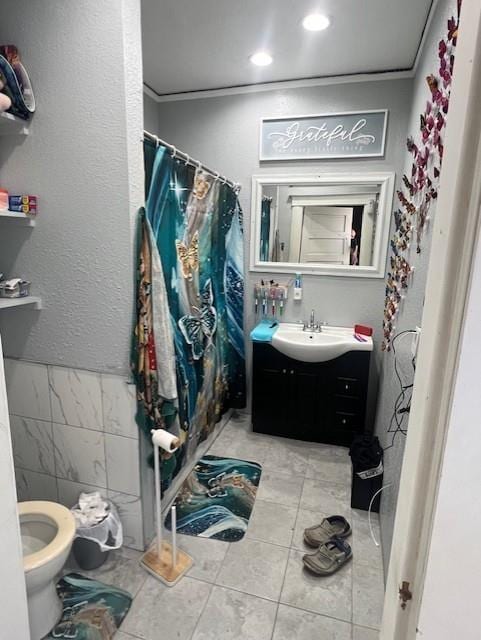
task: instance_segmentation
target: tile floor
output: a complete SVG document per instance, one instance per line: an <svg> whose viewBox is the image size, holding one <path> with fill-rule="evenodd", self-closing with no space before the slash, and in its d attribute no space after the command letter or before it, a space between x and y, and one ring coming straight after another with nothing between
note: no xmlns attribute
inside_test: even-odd
<svg viewBox="0 0 481 640"><path fill-rule="evenodd" d="M235 456L262 463L263 472L258 494L245 538L241 542L231 543L179 535L179 545L194 557L195 563L188 575L172 588L168 588L145 572L138 563L141 554L127 549L114 553L103 567L85 574L128 590L134 597L132 607L115 640L293 640L376 640L381 618L383 594L383 574L380 548L376 548L370 536L366 513L350 509L350 463L346 449L254 434L250 430L250 416L238 416L231 419L208 453L216 455ZM324 515L344 514L352 524L353 534L349 541L353 549L354 561L329 578L316 578L302 569L301 556L306 549L301 536L304 528L318 522ZM374 529L379 539L378 517L373 515Z"/></svg>

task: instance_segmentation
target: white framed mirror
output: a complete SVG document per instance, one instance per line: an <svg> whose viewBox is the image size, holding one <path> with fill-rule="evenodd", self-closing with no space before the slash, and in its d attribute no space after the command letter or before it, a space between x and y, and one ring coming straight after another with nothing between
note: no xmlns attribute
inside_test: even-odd
<svg viewBox="0 0 481 640"><path fill-rule="evenodd" d="M295 273L380 278L384 278L395 177L393 172L355 172L349 173L283 174L268 174L254 175L252 179L250 266L252 271L276 273Z"/></svg>

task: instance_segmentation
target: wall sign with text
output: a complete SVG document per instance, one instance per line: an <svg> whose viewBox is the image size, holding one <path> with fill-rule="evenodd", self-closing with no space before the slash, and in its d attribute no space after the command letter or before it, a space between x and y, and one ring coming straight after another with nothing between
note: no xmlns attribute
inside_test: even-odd
<svg viewBox="0 0 481 640"><path fill-rule="evenodd" d="M373 157L382 157L384 153L388 110L377 110L376 111L348 112L336 114L310 115L295 117L263 118L261 122L260 143L260 161L266 161L309 159L317 159Z"/></svg>

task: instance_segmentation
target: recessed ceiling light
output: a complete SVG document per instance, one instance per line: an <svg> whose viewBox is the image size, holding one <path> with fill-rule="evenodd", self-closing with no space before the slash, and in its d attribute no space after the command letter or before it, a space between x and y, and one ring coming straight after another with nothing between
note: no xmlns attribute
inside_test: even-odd
<svg viewBox="0 0 481 640"><path fill-rule="evenodd" d="M251 55L249 59L250 59L251 63L257 66L266 66L270 65L273 61L272 56L268 52L264 51L259 51Z"/></svg>
<svg viewBox="0 0 481 640"><path fill-rule="evenodd" d="M325 29L330 25L330 21L328 17L322 14L316 14L309 14L304 18L302 23L304 28L309 31L321 31Z"/></svg>

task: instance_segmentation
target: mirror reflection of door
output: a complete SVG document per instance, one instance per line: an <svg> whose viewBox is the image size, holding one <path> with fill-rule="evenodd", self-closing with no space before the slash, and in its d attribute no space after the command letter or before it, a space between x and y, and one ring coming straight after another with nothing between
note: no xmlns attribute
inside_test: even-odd
<svg viewBox="0 0 481 640"><path fill-rule="evenodd" d="M283 236L288 233L288 261L292 263L355 266L371 264L375 229L375 215L377 194L373 192L359 195L329 196L313 195L309 197L294 195L287 196L290 226L278 225Z"/></svg>
<svg viewBox="0 0 481 640"><path fill-rule="evenodd" d="M251 266L253 270L293 273L302 272L302 265L308 266L310 273L327 273L335 275L353 275L361 277L380 277L384 275L394 183L394 173L343 174L338 177L322 174L293 176L287 175L253 176L253 212Z"/></svg>
<svg viewBox="0 0 481 640"><path fill-rule="evenodd" d="M303 211L302 232L295 235L300 236L300 246L292 247L298 257L292 262L308 263L351 264L350 254L353 212L353 207L306 206Z"/></svg>

